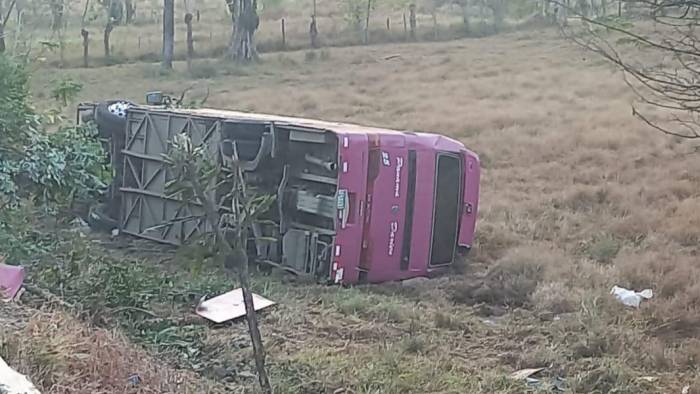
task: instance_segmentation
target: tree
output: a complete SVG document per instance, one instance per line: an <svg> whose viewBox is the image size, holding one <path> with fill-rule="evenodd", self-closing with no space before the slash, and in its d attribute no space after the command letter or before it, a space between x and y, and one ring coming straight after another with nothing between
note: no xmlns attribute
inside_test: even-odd
<svg viewBox="0 0 700 394"><path fill-rule="evenodd" d="M121 1L117 0L110 0L102 3L106 10L107 15L107 19L104 30L104 34L103 39L105 58L109 60L111 56L111 52L110 39L111 33L116 25L118 25L121 20L122 16L122 10Z"/></svg>
<svg viewBox="0 0 700 394"><path fill-rule="evenodd" d="M700 46L700 38L696 33L700 23L700 2L693 0L644 0L622 1L628 5L634 6L655 23L656 27L653 31L643 27L636 28L631 23L608 18L591 18L579 11L578 15L584 23L580 31L570 27L561 29L563 33L574 42L612 62L622 70L626 82L639 99L632 107L633 114L645 123L659 131L673 136L695 139L700 138ZM650 114L652 108L663 109L664 116ZM663 59L657 61L649 59Z"/></svg>
<svg viewBox="0 0 700 394"><path fill-rule="evenodd" d="M243 63L259 59L254 37L255 32L259 26L259 17L257 13L257 0L225 0L231 16L232 22L232 33L229 48L229 56L232 60Z"/></svg>
<svg viewBox="0 0 700 394"><path fill-rule="evenodd" d="M55 32L62 30L64 24L63 20L65 8L64 1L62 0L51 0L49 5L51 10L52 19L51 26L52 30Z"/></svg>
<svg viewBox="0 0 700 394"><path fill-rule="evenodd" d="M125 16L125 22L126 24L130 24L132 23L136 13L136 3L132 0L124 0Z"/></svg>
<svg viewBox="0 0 700 394"><path fill-rule="evenodd" d="M187 63L188 71L192 70L191 64L194 53L193 31L192 26L194 16L193 15L193 1L185 0L185 11L184 22L186 26L186 34L187 54L186 52L187 59Z"/></svg>
<svg viewBox="0 0 700 394"><path fill-rule="evenodd" d="M5 15L0 10L0 54L4 53L6 49L5 37L4 28L6 24L10 17L13 8L17 0L13 0L10 4Z"/></svg>
<svg viewBox="0 0 700 394"><path fill-rule="evenodd" d="M249 263L246 251L250 229L270 207L275 199L270 195L255 195L247 188L243 172L236 155L226 160L225 165L228 171L224 172L222 166L212 163L207 154L207 147L203 145L195 147L189 137L183 134L178 134L172 139L170 153L164 157L165 163L171 168L174 178L166 186L171 196L179 196L184 203L199 202L203 208L205 218L214 230L216 245L225 257L225 267L237 271L243 295L249 332L253 346L256 368L261 388L264 394L271 394L272 390L265 366L265 353L261 335L259 329L249 282ZM230 192L221 200L217 200L217 192L223 183ZM227 213L223 213L217 201L227 201Z"/></svg>
<svg viewBox="0 0 700 394"><path fill-rule="evenodd" d="M372 0L367 0L366 15L365 23L364 28L364 43L366 46L369 42L369 27L370 17L372 6Z"/></svg>
<svg viewBox="0 0 700 394"><path fill-rule="evenodd" d="M494 27L497 31L501 30L504 26L505 17L506 9L506 0L487 0L486 5L492 12L493 18Z"/></svg>
<svg viewBox="0 0 700 394"><path fill-rule="evenodd" d="M174 0L164 0L163 23L163 43L161 67L166 70L173 69L174 43Z"/></svg>

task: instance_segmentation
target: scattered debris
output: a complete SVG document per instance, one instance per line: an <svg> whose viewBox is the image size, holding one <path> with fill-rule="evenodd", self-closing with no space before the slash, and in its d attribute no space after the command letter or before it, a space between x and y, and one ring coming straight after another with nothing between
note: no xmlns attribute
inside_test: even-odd
<svg viewBox="0 0 700 394"><path fill-rule="evenodd" d="M112 237L116 237L119 236L120 232L118 228L114 228L113 230L112 228L111 235Z"/></svg>
<svg viewBox="0 0 700 394"><path fill-rule="evenodd" d="M565 379L558 376L553 378L536 378L532 376L545 370L544 366L539 368L529 368L516 371L509 375L509 378L513 380L524 381L529 388L539 389L537 390L545 389L549 391L566 391L566 386Z"/></svg>
<svg viewBox="0 0 700 394"><path fill-rule="evenodd" d="M70 224L73 228L73 229L78 231L85 232L89 231L90 228L87 222L81 218L77 217L71 221Z"/></svg>
<svg viewBox="0 0 700 394"><path fill-rule="evenodd" d="M533 375L538 373L544 370L544 366L539 368L530 368L519 370L515 372L513 372L510 376L511 379L518 380L525 380L529 378Z"/></svg>
<svg viewBox="0 0 700 394"><path fill-rule="evenodd" d="M25 275L24 267L19 266L12 266L1 263L5 258L0 256L0 300L7 302L15 300L21 295L20 288L21 290Z"/></svg>
<svg viewBox="0 0 700 394"><path fill-rule="evenodd" d="M129 386L133 387L138 386L141 382L142 381L140 376L137 374L132 374L127 378L129 385Z"/></svg>
<svg viewBox="0 0 700 394"><path fill-rule="evenodd" d="M552 385L552 389L558 391L562 391L562 392L566 391L566 383L565 379L557 376L553 380Z"/></svg>
<svg viewBox="0 0 700 394"><path fill-rule="evenodd" d="M15 371L0 357L0 392L10 394L41 394L33 385L27 377Z"/></svg>
<svg viewBox="0 0 700 394"><path fill-rule="evenodd" d="M644 381L649 383L653 383L657 381L658 381L659 378L658 377L648 376L643 376L638 378L638 380Z"/></svg>
<svg viewBox="0 0 700 394"><path fill-rule="evenodd" d="M217 323L221 323L241 317L245 315L245 307L243 299L242 289L238 288L208 300L202 299L196 308L195 312L200 316ZM256 311L263 309L276 304L277 303L253 293L253 304Z"/></svg>
<svg viewBox="0 0 700 394"><path fill-rule="evenodd" d="M617 286L613 286L611 290L611 294L615 296L620 302L627 306L638 308L643 298L644 299L651 299L653 295L652 289L647 289L637 292Z"/></svg>
<svg viewBox="0 0 700 394"><path fill-rule="evenodd" d="M681 393L682 394L689 394L690 390L690 386L688 385L686 385L682 388Z"/></svg>

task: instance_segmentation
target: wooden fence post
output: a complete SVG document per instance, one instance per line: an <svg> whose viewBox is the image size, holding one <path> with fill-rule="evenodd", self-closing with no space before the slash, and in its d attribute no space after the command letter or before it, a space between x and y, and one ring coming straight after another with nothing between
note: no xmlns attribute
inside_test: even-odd
<svg viewBox="0 0 700 394"><path fill-rule="evenodd" d="M82 29L81 30L82 41L83 47L83 66L86 68L90 67L89 66L89 31L84 28Z"/></svg>
<svg viewBox="0 0 700 394"><path fill-rule="evenodd" d="M192 61L194 54L193 34L192 27L193 15L188 11L185 15L184 20L186 27L186 34L187 52L186 57L187 55L187 65L188 71L191 71Z"/></svg>
<svg viewBox="0 0 700 394"><path fill-rule="evenodd" d="M282 18L281 21L281 25L282 43L282 49L286 49L286 35L285 22L285 18Z"/></svg>
<svg viewBox="0 0 700 394"><path fill-rule="evenodd" d="M405 12L403 14L403 19L404 35L406 39L408 37L408 33L407 20Z"/></svg>

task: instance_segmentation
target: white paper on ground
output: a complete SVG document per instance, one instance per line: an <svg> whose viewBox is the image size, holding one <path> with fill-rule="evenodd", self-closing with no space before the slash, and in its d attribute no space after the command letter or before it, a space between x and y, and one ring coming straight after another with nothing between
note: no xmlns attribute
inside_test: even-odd
<svg viewBox="0 0 700 394"><path fill-rule="evenodd" d="M197 306L196 311L198 315L216 323L220 323L241 317L245 315L245 307L241 288L239 288L202 302ZM257 311L275 304L276 303L256 294L252 294L254 309Z"/></svg>
<svg viewBox="0 0 700 394"><path fill-rule="evenodd" d="M644 299L650 299L653 297L653 293L651 289L646 289L640 292L638 292L617 286L613 286L611 290L611 294L615 296L620 302L627 306L638 308L643 298Z"/></svg>

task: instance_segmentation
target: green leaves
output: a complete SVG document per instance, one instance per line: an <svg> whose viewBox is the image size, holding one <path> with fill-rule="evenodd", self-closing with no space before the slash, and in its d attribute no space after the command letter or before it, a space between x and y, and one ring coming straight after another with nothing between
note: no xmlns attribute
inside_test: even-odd
<svg viewBox="0 0 700 394"><path fill-rule="evenodd" d="M41 117L31 105L28 90L28 76L23 67L0 54L0 206L17 206L23 198L30 198L52 211L58 205L68 205L75 199L90 199L95 197L105 185L109 173L106 167L106 155L97 138L97 130L91 125L64 127L53 133L45 133L40 122ZM56 83L51 95L64 106L73 100L83 86L67 79ZM61 121L60 116L53 114L56 121Z"/></svg>
<svg viewBox="0 0 700 394"><path fill-rule="evenodd" d="M51 97L64 107L66 107L70 101L71 102L75 99L82 89L83 85L69 78L67 79L62 79L58 81L55 81L51 93Z"/></svg>

